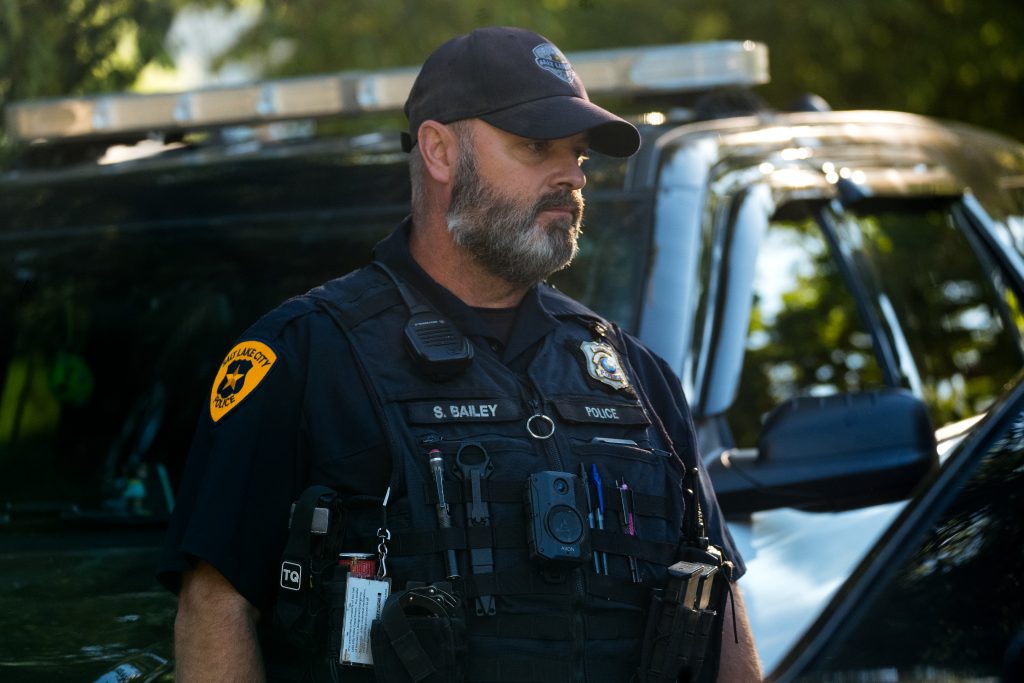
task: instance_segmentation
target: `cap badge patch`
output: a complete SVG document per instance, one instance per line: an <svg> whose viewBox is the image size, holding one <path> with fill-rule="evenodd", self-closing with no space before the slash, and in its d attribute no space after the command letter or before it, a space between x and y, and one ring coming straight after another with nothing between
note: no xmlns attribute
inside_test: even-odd
<svg viewBox="0 0 1024 683"><path fill-rule="evenodd" d="M629 386L628 380L623 370L622 365L615 349L610 345L604 342L586 341L581 343L580 347L585 356L588 373L593 378L616 389L623 389Z"/></svg>
<svg viewBox="0 0 1024 683"><path fill-rule="evenodd" d="M549 43L542 43L533 48L533 52L537 65L567 83L572 85L575 75L570 63L557 47Z"/></svg>
<svg viewBox="0 0 1024 683"><path fill-rule="evenodd" d="M276 353L266 344L256 341L244 341L233 347L222 362L213 384L210 400L210 414L214 422L218 422L256 388L270 370L277 359Z"/></svg>

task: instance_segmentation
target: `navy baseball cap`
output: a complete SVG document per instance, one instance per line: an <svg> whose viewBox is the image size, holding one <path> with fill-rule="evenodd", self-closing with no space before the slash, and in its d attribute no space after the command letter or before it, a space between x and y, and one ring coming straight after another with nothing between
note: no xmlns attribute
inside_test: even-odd
<svg viewBox="0 0 1024 683"><path fill-rule="evenodd" d="M580 79L559 49L545 38L533 32L511 27L479 28L445 42L427 58L416 79L404 108L410 123L409 133L402 133L403 150L410 151L415 144L420 125L426 120L448 123L464 119L478 118L496 127L519 136L536 139L558 139L589 131L591 149L614 157L629 157L640 147L640 134L633 125L591 102Z"/></svg>

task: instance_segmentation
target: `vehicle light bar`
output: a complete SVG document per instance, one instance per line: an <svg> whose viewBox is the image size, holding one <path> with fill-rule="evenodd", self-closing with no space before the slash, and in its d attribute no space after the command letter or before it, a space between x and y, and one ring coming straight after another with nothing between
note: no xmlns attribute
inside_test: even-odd
<svg viewBox="0 0 1024 683"><path fill-rule="evenodd" d="M401 110L419 67L411 67L370 72L359 71L267 81L259 83L207 88L181 93L145 94L122 93L18 102L6 106L7 131L16 141L55 142L94 138L120 138L151 133L167 133L295 119L316 118ZM739 41L656 46L572 53L567 56L586 85L591 97L696 91L725 86L750 86L768 82L767 46L751 41Z"/></svg>

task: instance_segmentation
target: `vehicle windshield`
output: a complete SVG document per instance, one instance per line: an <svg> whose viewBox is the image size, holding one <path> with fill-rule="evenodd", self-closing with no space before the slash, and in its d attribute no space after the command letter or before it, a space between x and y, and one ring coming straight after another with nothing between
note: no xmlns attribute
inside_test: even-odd
<svg viewBox="0 0 1024 683"><path fill-rule="evenodd" d="M1020 305L1012 289L991 276L996 270L953 209L956 200L867 202L850 211L835 202L792 202L779 208L759 249L754 279L753 305L739 390L727 417L737 445L755 445L765 413L791 397L857 391L892 384L910 388L927 403L936 427L984 412L1022 364Z"/></svg>
<svg viewBox="0 0 1024 683"><path fill-rule="evenodd" d="M409 188L405 155L349 153L318 147L308 152L198 161L188 156L82 173L59 172L36 180L22 176L0 177L0 519L16 520L25 516L95 514L156 519L167 515L193 432L223 353L258 317L286 299L368 262L372 247L407 215ZM625 162L597 157L588 163L587 215L577 263L551 282L628 328L633 328L644 274L650 199L622 191Z"/></svg>

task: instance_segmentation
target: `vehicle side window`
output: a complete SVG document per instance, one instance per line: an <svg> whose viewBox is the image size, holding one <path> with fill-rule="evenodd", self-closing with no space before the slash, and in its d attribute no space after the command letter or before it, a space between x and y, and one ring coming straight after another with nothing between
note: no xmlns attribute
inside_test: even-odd
<svg viewBox="0 0 1024 683"><path fill-rule="evenodd" d="M880 386L882 376L874 354L870 332L859 316L855 300L841 275L822 232L812 217L797 217L773 220L759 250L753 280L753 301L744 362L736 400L727 415L736 445L743 447L755 446L764 415L779 403L798 395L825 395Z"/></svg>
<svg viewBox="0 0 1024 683"><path fill-rule="evenodd" d="M368 262L372 247L408 212L408 205L390 197L407 192L405 166L317 167L294 185L304 196L293 201L274 179L289 176L275 163L247 165L245 175L233 168L213 165L195 173L185 170L127 174L108 184L92 180L17 188L0 201L0 218L7 219L0 254L0 347L0 504L47 501L117 514L167 514L164 490L174 488L219 361L241 333L274 305ZM356 208L344 190L361 193L369 206ZM356 175L367 179L355 189L349 187ZM371 195L375 186L388 196Z"/></svg>
<svg viewBox="0 0 1024 683"><path fill-rule="evenodd" d="M1022 355L1012 309L1018 307L1013 292L998 292L990 275L996 267L979 259L964 226L956 221L947 206L919 207L914 211L908 204L862 214L845 213L836 224L842 242L851 245L858 271L869 287L880 319L884 320L899 358L903 381L926 401L936 427L986 411L1021 365Z"/></svg>
<svg viewBox="0 0 1024 683"><path fill-rule="evenodd" d="M830 635L825 651L800 679L829 681L922 680L992 681L999 679L1004 659L1014 640L1019 644L1024 636L1024 586L1020 579L1024 572L1020 519L1024 516L1024 416L1017 405L1015 418L1009 418L988 445L942 490L915 530L900 540L898 555L874 584L864 612L841 625L842 635Z"/></svg>

